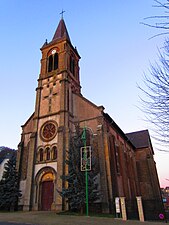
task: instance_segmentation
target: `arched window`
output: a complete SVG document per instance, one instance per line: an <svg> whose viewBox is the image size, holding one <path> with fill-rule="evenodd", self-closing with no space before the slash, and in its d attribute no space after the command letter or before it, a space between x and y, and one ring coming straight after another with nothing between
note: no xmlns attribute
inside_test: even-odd
<svg viewBox="0 0 169 225"><path fill-rule="evenodd" d="M57 147L55 145L52 149L52 158L53 160L57 159Z"/></svg>
<svg viewBox="0 0 169 225"><path fill-rule="evenodd" d="M52 71L53 63L53 55L50 55L48 59L48 72L51 72Z"/></svg>
<svg viewBox="0 0 169 225"><path fill-rule="evenodd" d="M56 52L54 55L54 69L55 71L58 67L58 54Z"/></svg>
<svg viewBox="0 0 169 225"><path fill-rule="evenodd" d="M48 72L50 72L54 70L58 69L58 53L57 53L50 55L48 58Z"/></svg>
<svg viewBox="0 0 169 225"><path fill-rule="evenodd" d="M48 146L46 149L46 160L50 160L50 148Z"/></svg>
<svg viewBox="0 0 169 225"><path fill-rule="evenodd" d="M41 149L43 148L39 149L39 161L43 161L43 149Z"/></svg>
<svg viewBox="0 0 169 225"><path fill-rule="evenodd" d="M75 74L75 62L73 57L71 55L70 58L70 71L74 76Z"/></svg>

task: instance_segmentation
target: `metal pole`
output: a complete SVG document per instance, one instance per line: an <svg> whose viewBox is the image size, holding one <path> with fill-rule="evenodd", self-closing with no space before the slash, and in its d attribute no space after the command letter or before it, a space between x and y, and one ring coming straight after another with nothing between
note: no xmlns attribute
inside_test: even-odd
<svg viewBox="0 0 169 225"><path fill-rule="evenodd" d="M89 213L88 210L89 212L88 207L88 178L87 163L87 156L86 141L86 128L84 125L83 133L83 137L82 137L84 145L85 150L84 153L84 159L86 163L85 176L86 190L86 215L87 217Z"/></svg>

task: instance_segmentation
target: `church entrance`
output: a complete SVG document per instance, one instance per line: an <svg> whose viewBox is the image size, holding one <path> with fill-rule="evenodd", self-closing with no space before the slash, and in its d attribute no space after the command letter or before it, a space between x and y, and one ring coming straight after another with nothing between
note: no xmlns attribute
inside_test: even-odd
<svg viewBox="0 0 169 225"><path fill-rule="evenodd" d="M51 173L46 173L42 178L41 195L41 210L48 211L52 210L51 209L52 204L54 199L54 189L53 174Z"/></svg>

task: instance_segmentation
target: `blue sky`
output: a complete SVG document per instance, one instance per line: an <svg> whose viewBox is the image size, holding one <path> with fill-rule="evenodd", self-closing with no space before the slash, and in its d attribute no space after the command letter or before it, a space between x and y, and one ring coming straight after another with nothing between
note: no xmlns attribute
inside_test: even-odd
<svg viewBox="0 0 169 225"><path fill-rule="evenodd" d="M60 12L65 9L64 19L73 45L77 47L78 51L81 56L80 71L82 94L97 105L103 105L105 109L125 133L149 128L152 126L143 120L144 114L137 108L140 106L139 99L140 92L137 87L137 83L142 85L143 73L148 71L150 63L158 59L158 53L157 48L161 47L165 37L160 37L147 40L160 31L158 31L140 24L145 17L164 13L162 9L151 7L155 4L153 0L142 0L138 1L130 0L115 1L109 0L102 1L92 0L78 1L80 0L52 0L48 1L42 0L31 0L27 1L19 0L5 0L0 2L0 26L1 30L0 39L1 49L0 60L1 74L0 103L1 107L0 114L1 121L0 140L0 146L7 146L15 149L20 140L21 127L34 111L35 97L35 91L40 70L40 63L41 55L40 48L46 39L51 40L53 36L60 19ZM155 153L155 158L160 179L162 185L169 185L166 180L168 167L167 161L169 154L158 152L155 148L155 143L153 142Z"/></svg>

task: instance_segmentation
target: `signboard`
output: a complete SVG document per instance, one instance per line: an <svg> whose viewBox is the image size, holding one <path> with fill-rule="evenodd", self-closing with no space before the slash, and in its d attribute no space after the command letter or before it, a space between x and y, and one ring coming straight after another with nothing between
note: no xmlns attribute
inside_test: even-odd
<svg viewBox="0 0 169 225"><path fill-rule="evenodd" d="M91 146L87 146L85 147L81 147L80 151L81 149L81 171L90 171L91 169Z"/></svg>
<svg viewBox="0 0 169 225"><path fill-rule="evenodd" d="M118 197L115 198L115 203L116 213L120 213L120 198Z"/></svg>

